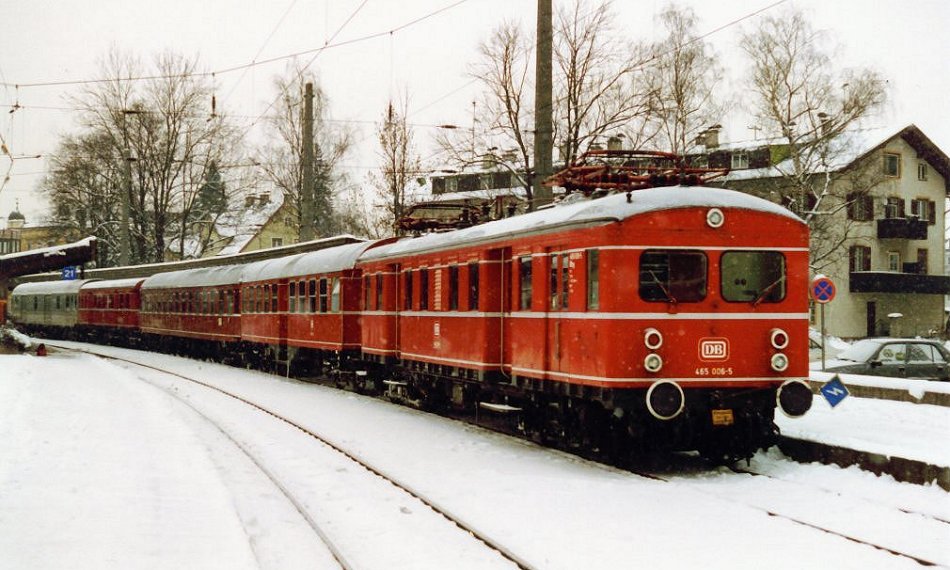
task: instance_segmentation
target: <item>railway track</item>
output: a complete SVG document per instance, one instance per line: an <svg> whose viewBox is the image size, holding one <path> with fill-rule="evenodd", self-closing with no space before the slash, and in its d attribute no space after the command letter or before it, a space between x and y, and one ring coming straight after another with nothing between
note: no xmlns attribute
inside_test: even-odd
<svg viewBox="0 0 950 570"><path fill-rule="evenodd" d="M460 516L379 467L370 463L351 450L340 444L275 411L232 392L191 377L132 360L110 355L104 355L68 347L53 345L62 350L82 352L104 359L160 373L205 389L267 415L289 427L294 428L374 476L387 482L398 492L420 503L441 517L460 532L478 542L514 567L526 570L533 570L534 566L509 548L465 520ZM353 559L326 528L326 524L320 522L303 499L299 498L282 477L267 465L251 447L236 437L217 419L177 391L160 387L183 403L215 427L245 455L271 482L302 517L327 548L340 567L345 570L358 570L363 567Z"/></svg>
<svg viewBox="0 0 950 570"><path fill-rule="evenodd" d="M685 484L702 493L764 512L770 516L880 550L911 560L925 566L950 566L950 558L944 545L950 534L950 521L938 515L912 508L901 507L861 497L860 501L868 503L858 512L847 512L844 507L835 512L837 506L846 503L854 510L855 497L846 495L837 489L819 487L758 471L752 468L733 467L721 469L716 477L705 474L698 476L632 470L638 475L655 480L678 485ZM902 525L883 528L874 524L878 519L875 515L890 510L902 513ZM915 549L900 545L900 537L916 536ZM818 513L800 505L825 504L824 512ZM755 491L760 481L768 481L766 490ZM857 517L863 517L863 525L854 525ZM893 521L893 513L887 513L888 518Z"/></svg>
<svg viewBox="0 0 950 570"><path fill-rule="evenodd" d="M942 517L915 509L882 504L871 505L866 511L868 519L873 521L875 511L888 510L901 512L906 523L898 529L885 529L892 534L911 536L935 536L934 540L919 540L921 548L910 548L897 544L871 529L854 530L854 524L846 524L839 518L823 516L826 510L833 510L835 501L854 503L855 497L832 488L821 488L750 469L720 470L711 473L708 466L693 461L680 470L659 472L636 468L627 470L637 475L670 484L686 486L705 495L760 511L794 525L870 547L927 566L950 566L950 560L939 548L950 534L950 522ZM388 475L384 470L370 464L342 445L318 434L273 410L216 386L176 373L138 362L109 356L113 359L157 371L200 386L273 417L331 448L375 475L386 480L439 513L463 532L468 533L516 567L531 568L531 564L512 551L467 523L464 519L418 492L410 485ZM788 497L798 497L801 508L790 507ZM762 497L782 498L778 502L760 499ZM344 555L340 567L349 568ZM814 509L815 504L823 505L828 508Z"/></svg>

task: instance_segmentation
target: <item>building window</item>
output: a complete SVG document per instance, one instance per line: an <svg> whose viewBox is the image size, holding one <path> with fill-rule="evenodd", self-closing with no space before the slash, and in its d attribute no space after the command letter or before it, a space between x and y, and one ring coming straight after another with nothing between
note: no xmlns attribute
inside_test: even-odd
<svg viewBox="0 0 950 570"><path fill-rule="evenodd" d="M922 220L926 220L929 225L934 225L936 220L936 211L935 202L927 199L915 199L911 201L911 214Z"/></svg>
<svg viewBox="0 0 950 570"><path fill-rule="evenodd" d="M849 272L871 271L871 259L870 261L871 248L867 246L852 246L849 250Z"/></svg>
<svg viewBox="0 0 950 570"><path fill-rule="evenodd" d="M918 162L917 166L918 180L924 181L928 180L928 164L925 162Z"/></svg>
<svg viewBox="0 0 950 570"><path fill-rule="evenodd" d="M599 250L593 249L587 251L587 265L586 269L587 279L587 310L595 310L599 309Z"/></svg>
<svg viewBox="0 0 950 570"><path fill-rule="evenodd" d="M905 203L904 199L896 197L887 197L885 204L885 218L891 219L896 218L905 218Z"/></svg>
<svg viewBox="0 0 950 570"><path fill-rule="evenodd" d="M749 157L747 153L743 152L736 152L731 155L731 169L749 169Z"/></svg>
<svg viewBox="0 0 950 570"><path fill-rule="evenodd" d="M272 241L271 247L281 247L283 244L283 239L278 237L273 237L275 238L271 238L271 243Z"/></svg>
<svg viewBox="0 0 950 570"><path fill-rule="evenodd" d="M847 195L847 211L848 219L856 221L871 221L873 218L873 198L865 192L856 192Z"/></svg>
<svg viewBox="0 0 950 570"><path fill-rule="evenodd" d="M901 272L901 257L900 252L894 251L888 251L887 255L888 265L888 271L895 272Z"/></svg>
<svg viewBox="0 0 950 570"><path fill-rule="evenodd" d="M883 160L883 171L885 176L892 177L900 177L901 173L901 155L896 153L884 153Z"/></svg>

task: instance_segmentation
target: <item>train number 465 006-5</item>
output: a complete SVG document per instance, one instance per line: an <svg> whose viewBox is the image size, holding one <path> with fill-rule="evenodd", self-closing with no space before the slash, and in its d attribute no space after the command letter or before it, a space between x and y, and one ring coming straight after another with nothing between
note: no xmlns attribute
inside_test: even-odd
<svg viewBox="0 0 950 570"><path fill-rule="evenodd" d="M730 367L700 367L695 369L695 376L733 376L733 369Z"/></svg>

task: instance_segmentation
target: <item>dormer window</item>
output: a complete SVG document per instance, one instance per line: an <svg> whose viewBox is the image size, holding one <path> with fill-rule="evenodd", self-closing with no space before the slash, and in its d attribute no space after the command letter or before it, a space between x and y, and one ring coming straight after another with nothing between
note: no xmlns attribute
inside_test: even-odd
<svg viewBox="0 0 950 570"><path fill-rule="evenodd" d="M917 166L918 174L918 180L922 181L926 181L928 178L928 164L925 162L918 162Z"/></svg>

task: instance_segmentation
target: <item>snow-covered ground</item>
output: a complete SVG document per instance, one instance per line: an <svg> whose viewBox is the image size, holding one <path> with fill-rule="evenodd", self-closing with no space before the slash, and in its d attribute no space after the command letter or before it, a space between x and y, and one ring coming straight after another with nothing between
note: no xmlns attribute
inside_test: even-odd
<svg viewBox="0 0 950 570"><path fill-rule="evenodd" d="M276 427L271 417L223 402L220 394L158 372L63 352L42 358L26 355L0 356L0 568L330 568L336 564L305 522L301 510L333 530L347 528L339 543L366 568L482 568L498 562L429 518L424 507L401 500L359 500L364 488L355 466L302 447L293 431ZM829 521L839 529L950 567L950 527L936 518L950 519L950 495L936 487L902 484L855 469L792 464L774 452L756 456L753 467L785 479L779 492L765 480L723 471L678 474L673 484L650 480L477 428L357 395L212 364L138 353L138 359L233 390L334 440L502 542L538 568L888 568L917 567L917 562L768 514L765 508L817 526ZM850 398L833 410L820 400L804 420L783 422L819 439L844 431L901 451L895 455L921 454L946 463L949 409ZM440 552L417 545L398 531L405 524L439 538ZM359 533L374 521L390 521L379 537ZM296 508L275 487L274 478L299 502ZM106 349L116 354L135 355L133 351Z"/></svg>

